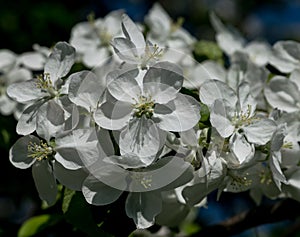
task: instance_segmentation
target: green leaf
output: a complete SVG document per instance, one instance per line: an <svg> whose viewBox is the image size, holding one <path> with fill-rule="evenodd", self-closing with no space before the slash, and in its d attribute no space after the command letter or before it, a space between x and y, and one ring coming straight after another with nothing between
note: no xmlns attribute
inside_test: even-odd
<svg viewBox="0 0 300 237"><path fill-rule="evenodd" d="M41 215L33 217L24 222L18 232L18 237L28 237L33 236L38 233L47 228L48 227L52 226L59 222L62 218L58 215L54 215L44 214L45 215Z"/></svg>
<svg viewBox="0 0 300 237"><path fill-rule="evenodd" d="M77 192L66 188L64 194L64 196L62 206L62 210L64 214L66 220L76 228L85 233L89 236L98 236L109 237L112 235L110 235L99 228L98 227L94 221L91 211L90 207L85 200L81 192Z"/></svg>
<svg viewBox="0 0 300 237"><path fill-rule="evenodd" d="M200 102L201 104L201 108L200 113L201 117L200 121L203 122L205 122L209 120L210 113L208 108L207 105L204 104Z"/></svg>
<svg viewBox="0 0 300 237"><path fill-rule="evenodd" d="M201 40L202 41L198 41L194 46L194 53L197 60L200 61L200 62L208 59L216 61L222 65L224 64L223 55L222 51L216 43L211 41Z"/></svg>

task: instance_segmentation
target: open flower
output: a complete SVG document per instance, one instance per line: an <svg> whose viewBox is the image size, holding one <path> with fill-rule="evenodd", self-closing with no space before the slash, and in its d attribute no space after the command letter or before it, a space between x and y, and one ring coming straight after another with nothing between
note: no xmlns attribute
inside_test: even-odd
<svg viewBox="0 0 300 237"><path fill-rule="evenodd" d="M104 205L112 203L118 199L124 191L128 191L129 193L126 201L125 208L127 216L132 218L139 229L147 228L153 225L156 217L161 211L162 205L162 192L172 190L186 183L192 179L192 166L179 157L165 157L145 168L139 169L132 169L128 170L126 164L125 166L121 163L116 164L112 162L104 162L109 161L109 157L103 161L99 160L89 168L90 174L85 180L82 187L83 194L88 203L95 205Z"/></svg>
<svg viewBox="0 0 300 237"><path fill-rule="evenodd" d="M202 84L200 91L200 100L210 107L210 121L213 127L215 127L219 133L224 138L229 138L230 158L232 165L239 167L250 162L254 156L254 144L259 145L265 145L271 138L277 126L275 122L270 119L257 117L255 114L256 103L250 92L249 86L245 81L239 85L237 93L225 83L217 80L211 80ZM215 93L211 93L211 91L215 91ZM261 130L265 131L262 134Z"/></svg>
<svg viewBox="0 0 300 237"><path fill-rule="evenodd" d="M162 7L159 3L154 3L152 8L149 11L145 19L146 24L148 25L150 29L147 35L147 39L152 42L162 47L168 47L179 50L178 49L188 52L191 50L193 44L196 40L191 34L181 27L183 23L183 18L179 18L175 23Z"/></svg>
<svg viewBox="0 0 300 237"><path fill-rule="evenodd" d="M75 47L80 60L88 67L92 67L96 66L111 54L112 50L110 43L113 37L121 36L121 30L120 23L123 12L121 9L117 11L113 11L103 18L94 19L92 15L89 16L89 22L81 22L74 26L71 33L70 44Z"/></svg>
<svg viewBox="0 0 300 237"><path fill-rule="evenodd" d="M0 52L0 113L3 115L9 115L14 113L16 118L19 111L18 103L7 96L6 91L8 86L14 83L29 80L32 76L31 72L25 68L20 67L18 63L19 56L15 55L12 51L2 49Z"/></svg>
<svg viewBox="0 0 300 237"><path fill-rule="evenodd" d="M124 73L113 73L114 77L108 84L107 89L107 99L95 113L95 120L97 124L103 128L120 131L118 139L121 155L130 157L128 165L134 167L146 166L150 164L154 161L165 142L166 131L182 132L192 128L200 120L200 107L199 102L189 96L178 93L182 85L183 79L181 70L176 65L166 62L162 62L154 65L147 71L142 78L137 69L130 70Z"/></svg>
<svg viewBox="0 0 300 237"><path fill-rule="evenodd" d="M163 51L156 45L154 45L149 41L146 42L143 34L135 23L124 13L122 16L122 30L125 37L115 37L112 41L112 45L114 50L121 60L127 63L132 64L138 65L140 68L144 69L151 65L152 65L162 57Z"/></svg>
<svg viewBox="0 0 300 237"><path fill-rule="evenodd" d="M9 97L20 103L30 105L26 107L19 119L17 127L17 132L22 135L28 135L37 129L38 134L48 140L49 140L51 135L55 134L56 132L60 130L65 120L64 113L60 101L61 97L65 92L64 83L65 81L61 79L68 74L75 60L75 49L65 42L58 42L55 46L46 63L44 69L44 73L36 78L23 82L11 84L6 91Z"/></svg>

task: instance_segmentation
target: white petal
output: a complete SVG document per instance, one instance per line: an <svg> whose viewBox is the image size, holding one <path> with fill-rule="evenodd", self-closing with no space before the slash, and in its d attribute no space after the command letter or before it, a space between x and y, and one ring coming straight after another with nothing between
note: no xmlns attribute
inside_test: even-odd
<svg viewBox="0 0 300 237"><path fill-rule="evenodd" d="M12 100L4 94L3 94L1 95L0 96L0 113L3 115L9 115L11 114L16 110L17 102L16 102Z"/></svg>
<svg viewBox="0 0 300 237"><path fill-rule="evenodd" d="M256 108L256 102L250 92L250 87L248 83L247 82L243 82L239 85L238 90L238 100L240 108L239 108L242 113L245 113L249 111L249 116L251 116L252 117Z"/></svg>
<svg viewBox="0 0 300 237"><path fill-rule="evenodd" d="M210 116L210 121L213 127L215 127L220 135L224 138L229 137L233 132L235 128L231 121L231 119L232 119L230 115L232 112L232 108L231 108L227 105L227 101L218 99L213 103Z"/></svg>
<svg viewBox="0 0 300 237"><path fill-rule="evenodd" d="M92 68L96 66L101 65L110 55L108 49L104 47L99 48L86 50L83 56L82 62L88 67Z"/></svg>
<svg viewBox="0 0 300 237"><path fill-rule="evenodd" d="M299 81L300 75L300 69L295 69L291 74L289 78L290 80L291 81L295 83L297 86L299 92L300 90L300 79Z"/></svg>
<svg viewBox="0 0 300 237"><path fill-rule="evenodd" d="M149 38L155 39L159 41L165 41L169 35L169 34L171 30L172 20L166 12L158 2L155 2L145 18L145 23L149 26L150 30L147 36L149 40Z"/></svg>
<svg viewBox="0 0 300 237"><path fill-rule="evenodd" d="M81 167L87 166L93 163L99 159L106 157L107 155L100 152L98 140L96 133L96 131L92 128L88 129L78 129L71 132L61 137L56 137L56 145L55 149L57 153L55 157L57 161L59 161L65 168L70 169L77 169ZM72 162L75 165L71 165Z"/></svg>
<svg viewBox="0 0 300 237"><path fill-rule="evenodd" d="M238 133L234 133L232 137L230 139L230 149L231 151L234 155L237 160L237 164L234 164L234 160L232 165L239 167L240 165L244 165L248 163L253 159L254 155L255 149L253 144L248 143L244 136Z"/></svg>
<svg viewBox="0 0 300 237"><path fill-rule="evenodd" d="M26 67L30 69L35 71L42 70L43 70L46 61L46 57L40 53L38 52L27 52L20 55L19 59L22 64Z"/></svg>
<svg viewBox="0 0 300 237"><path fill-rule="evenodd" d="M151 119L147 119L143 116L142 118L137 118L132 120L125 129L121 132L119 140L120 151L125 160L129 156L128 162L136 159L140 159L143 164L142 166L147 166L151 164L156 158L159 152L162 148L165 142L166 134L158 128L155 124ZM137 164L135 162L127 165L129 166L133 165L133 167Z"/></svg>
<svg viewBox="0 0 300 237"><path fill-rule="evenodd" d="M214 101L218 99L222 99L227 100L230 104L231 107L235 107L237 102L237 97L235 91L226 84L224 82L217 80L210 80L205 82L204 82L200 88L200 89L199 93L201 102L202 102L207 105L210 106L214 103Z"/></svg>
<svg viewBox="0 0 300 237"><path fill-rule="evenodd" d="M137 49L138 48L142 49L146 46L144 37L142 33L134 22L125 14L123 14L122 17L122 30L127 39L129 39L133 42Z"/></svg>
<svg viewBox="0 0 300 237"><path fill-rule="evenodd" d="M97 104L101 96L105 89L105 82L103 78L101 77L97 77L93 72L87 71L81 71L71 75L68 79L70 82L69 87L69 91L68 95L70 100L74 103L79 106L81 106L87 110L88 111L97 107Z"/></svg>
<svg viewBox="0 0 300 237"><path fill-rule="evenodd" d="M100 108L98 108L94 114L94 118L96 123L101 127L106 129L115 130L119 130L123 128L129 120L131 116L132 110L132 106L131 104L127 102L117 101L114 99L108 99L107 102L103 103Z"/></svg>
<svg viewBox="0 0 300 237"><path fill-rule="evenodd" d="M28 157L28 146L30 142L38 144L40 143L40 140L36 137L32 135L30 135L19 138L16 142L11 148L9 152L9 159L12 164L16 167L21 169L25 169L30 167L36 160L32 157Z"/></svg>
<svg viewBox="0 0 300 237"><path fill-rule="evenodd" d="M152 192L145 192L143 193L130 193L127 198L126 201L125 208L127 216L133 219L138 229L144 229L149 227L153 225L154 223L155 216L160 213L162 206L162 202L161 198L160 193Z"/></svg>
<svg viewBox="0 0 300 237"><path fill-rule="evenodd" d="M277 108L287 112L291 112L296 111L300 109L300 94L297 85L293 82L284 77L278 76L273 77L270 82L264 91L265 96L268 102L273 108Z"/></svg>
<svg viewBox="0 0 300 237"><path fill-rule="evenodd" d="M263 66L267 64L271 55L272 55L271 47L267 43L263 42L254 41L247 44L247 46L245 48L245 52L247 52L250 58L255 64L259 66Z"/></svg>
<svg viewBox="0 0 300 237"><path fill-rule="evenodd" d="M70 170L65 168L58 162L54 162L54 164L53 168L56 179L63 185L70 189L78 191L81 191L82 187L82 185L84 181L88 175L87 171L83 170L85 169Z"/></svg>
<svg viewBox="0 0 300 237"><path fill-rule="evenodd" d="M181 89L183 81L182 71L177 65L167 62L159 62L149 68L143 79L143 89L144 95L150 95L153 100L157 103L163 104L167 103L171 100L175 99L177 92Z"/></svg>
<svg viewBox="0 0 300 237"><path fill-rule="evenodd" d="M199 144L198 141L197 135L195 129L191 129L180 133L180 137L182 142L183 142L183 144L192 146L196 147Z"/></svg>
<svg viewBox="0 0 300 237"><path fill-rule="evenodd" d="M8 73L7 74L7 78L9 78L9 82L7 83L11 84L14 83L28 80L33 78L32 73L32 72L25 68L14 68Z"/></svg>
<svg viewBox="0 0 300 237"><path fill-rule="evenodd" d="M31 80L27 80L29 81L15 83L11 85L7 88L7 93L9 97L16 101L20 103L28 103L33 102L44 97L49 96L49 94L43 91L37 87L37 81L38 80L35 79Z"/></svg>
<svg viewBox="0 0 300 237"><path fill-rule="evenodd" d="M279 190L281 190L281 183L286 183L287 185L287 181L285 175L284 175L280 166L281 158L281 152L279 151L275 151L277 152L271 152L270 161L270 168L272 172L273 178L274 181Z"/></svg>
<svg viewBox="0 0 300 237"><path fill-rule="evenodd" d="M9 71L15 66L16 60L17 59L16 54L9 50L5 49L1 49L0 52L0 72L4 72L5 73Z"/></svg>
<svg viewBox="0 0 300 237"><path fill-rule="evenodd" d="M64 118L64 110L53 100L48 101L50 102L45 103L40 107L38 112L37 115L36 122L37 126L36 131L38 135L48 141L50 140L50 138L54 137L59 133L61 132L64 126L65 119Z"/></svg>
<svg viewBox="0 0 300 237"><path fill-rule="evenodd" d="M46 201L49 206L50 204L50 206L54 204L56 200L57 191L57 187L56 182L52 169L47 160L43 160L38 162L37 163L36 161L32 167L32 173L35 184L36 187L38 192L41 199Z"/></svg>
<svg viewBox="0 0 300 237"><path fill-rule="evenodd" d="M132 77L132 71L128 71L120 75L114 80L109 83L107 87L107 88L111 95L117 99L117 100L132 103L139 99L138 98L141 94L141 89L138 84L134 77Z"/></svg>
<svg viewBox="0 0 300 237"><path fill-rule="evenodd" d="M154 120L162 130L180 132L188 130L192 128L199 122L200 118L200 103L196 100L190 96L184 95L178 92L176 99L164 105L156 104L154 111Z"/></svg>
<svg viewBox="0 0 300 237"><path fill-rule="evenodd" d="M243 130L246 137L249 142L259 145L264 145L269 141L271 140L272 136L275 131L277 126L275 122L273 120L267 119L262 119L258 121L253 123L248 126L243 127Z"/></svg>
<svg viewBox="0 0 300 237"><path fill-rule="evenodd" d="M217 32L216 38L218 43L220 47L227 55L231 55L235 52L242 49L244 47L245 41L237 32L229 29L225 27L221 21L217 17L215 14L211 14L210 17L211 22L214 28Z"/></svg>
<svg viewBox="0 0 300 237"><path fill-rule="evenodd" d="M17 133L21 135L27 135L35 131L36 127L36 120L37 112L42 104L41 102L29 106L23 111L18 121L16 129Z"/></svg>
<svg viewBox="0 0 300 237"><path fill-rule="evenodd" d="M82 192L87 202L94 205L106 205L112 203L118 199L121 195L123 192L122 190L116 189L107 185L103 183L98 179L91 175L86 178L86 179L83 184L82 188Z"/></svg>
<svg viewBox="0 0 300 237"><path fill-rule="evenodd" d="M114 38L111 43L113 47L115 52L119 57L120 59L125 61L125 62L133 64L137 64L139 61L139 57L138 52L134 44L129 40L125 38L124 38L116 37L118 38Z"/></svg>
<svg viewBox="0 0 300 237"><path fill-rule="evenodd" d="M45 65L44 73L49 73L53 85L55 85L57 80L67 75L74 63L75 59L75 50L72 46L65 42L58 42L54 47L52 52L47 60L46 64Z"/></svg>

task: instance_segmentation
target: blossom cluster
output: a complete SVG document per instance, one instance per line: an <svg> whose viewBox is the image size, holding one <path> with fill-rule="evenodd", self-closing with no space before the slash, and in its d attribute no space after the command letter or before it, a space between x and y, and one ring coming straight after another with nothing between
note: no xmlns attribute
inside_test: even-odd
<svg viewBox="0 0 300 237"><path fill-rule="evenodd" d="M258 41L248 42L240 35L223 24L215 15L211 13L211 22L216 32L216 41L227 64L208 58L202 62L194 58L198 40L182 27L182 20L173 21L157 2L145 17L145 24L134 23L123 11L113 11L102 19L96 19L91 15L86 22L79 23L73 27L69 42L59 42L50 48L34 45L34 51L17 55L8 50L0 50L0 73L1 82L0 112L5 115L13 113L18 121L16 131L21 137L10 149L9 158L12 164L18 168L25 169L31 167L34 181L41 199L52 205L56 202L58 183L70 189L82 192L87 202L94 205L107 205L117 200L123 193L127 194L125 209L128 217L132 218L138 228L147 228L155 224L174 226L184 218L192 208L207 205L206 196L217 189L219 197L222 192L248 192L258 205L263 196L273 199L289 197L300 201L300 43L293 41L279 41L272 46L265 42ZM177 210L171 213L167 210L170 206Z"/></svg>

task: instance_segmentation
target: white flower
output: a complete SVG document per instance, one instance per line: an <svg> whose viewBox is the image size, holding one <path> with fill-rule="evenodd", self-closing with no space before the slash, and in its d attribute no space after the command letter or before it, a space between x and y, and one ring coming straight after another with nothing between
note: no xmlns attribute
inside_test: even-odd
<svg viewBox="0 0 300 237"><path fill-rule="evenodd" d="M20 110L18 103L13 100L7 96L6 91L8 86L14 83L23 81L28 80L32 77L32 73L28 70L24 68L21 68L18 64L18 56L12 52L8 50L0 50L0 113L3 115L9 115L13 113L17 119L17 115Z"/></svg>
<svg viewBox="0 0 300 237"><path fill-rule="evenodd" d="M48 203L49 206L55 204L57 192L56 179L61 183L67 187L71 189L77 190L81 190L82 182L87 177L87 173L84 169L70 170L65 168L54 159L55 153L55 146L50 143L48 144L36 137L32 135L28 135L21 138L11 147L9 154L9 158L11 163L16 167L22 169L26 169L32 166L32 173L35 185L39 193L40 198Z"/></svg>
<svg viewBox="0 0 300 237"><path fill-rule="evenodd" d="M167 62L162 62L154 65L148 70L142 78L137 69L131 70L124 73L112 73L116 77L111 80L107 87L107 99L95 113L95 120L98 125L104 128L114 130L121 130L118 140L122 156L129 156L132 163L133 167L146 166L150 164L154 161L165 142L166 131L185 131L191 128L197 123L200 118L200 108L199 104L194 98L178 93L182 85L183 79L181 70L175 65Z"/></svg>
<svg viewBox="0 0 300 237"><path fill-rule="evenodd" d="M232 29L227 28L220 20L215 14L210 14L210 18L212 25L217 32L216 39L220 47L227 55L231 57L234 53L238 51L246 53L249 57L252 62L259 66L267 65L272 55L272 51L268 43L258 41L254 41L246 44L245 39L236 31Z"/></svg>
<svg viewBox="0 0 300 237"><path fill-rule="evenodd" d="M96 205L104 205L112 203L118 199L124 191L129 191L125 206L126 214L133 219L138 229L139 228L148 228L154 224L155 216L161 212L162 201L161 196L161 192L171 190L184 184L192 179L192 167L182 159L177 157L166 157L161 159L157 162L144 169L134 169L128 170L121 163L117 164L110 162L97 161L90 169L91 174L87 177L83 184L82 191L88 203ZM109 161L110 156L105 160Z"/></svg>
<svg viewBox="0 0 300 237"><path fill-rule="evenodd" d="M37 129L38 134L47 140L62 128L64 121L64 110L62 109L60 96L65 93L64 83L62 79L64 77L68 74L75 60L75 49L65 42L58 42L46 62L43 74L37 77L37 79L33 79L23 82L13 84L8 87L7 92L8 96L20 103L25 104L30 104L23 112L18 122L17 128L17 132L22 135L28 135Z"/></svg>
<svg viewBox="0 0 300 237"><path fill-rule="evenodd" d="M45 47L42 47L36 44L34 44L33 47L34 51L32 52L26 52L21 54L18 59L18 63L31 70L35 71L39 71L44 69L44 66L51 52L51 50Z"/></svg>
<svg viewBox="0 0 300 237"><path fill-rule="evenodd" d="M299 82L300 70L298 69L292 72L289 79L285 77L281 76L274 76L267 85L264 91L264 94L268 102L273 108L277 108L284 111L289 112L295 112L300 110L300 86Z"/></svg>
<svg viewBox="0 0 300 237"><path fill-rule="evenodd" d="M84 64L89 67L93 67L98 65L106 58L110 56L112 49L110 45L112 38L121 35L121 30L120 23L123 12L121 9L117 11L113 11L103 18L93 19L93 16L90 15L89 22L85 22L79 23L73 27L70 40L70 44L76 48L77 53Z"/></svg>
<svg viewBox="0 0 300 237"><path fill-rule="evenodd" d="M282 160L281 150L286 133L286 125L284 124L280 124L274 133L273 136L271 140L270 146L269 163L271 172L272 170L273 179L275 183L279 190L281 190L281 183L283 183L287 184L287 182L286 178L283 173L281 166Z"/></svg>
<svg viewBox="0 0 300 237"><path fill-rule="evenodd" d="M150 29L147 35L147 39L152 42L162 47L169 47L175 49L180 49L189 52L193 44L196 40L191 34L181 27L183 22L183 18L179 18L177 22L173 22L172 20L159 3L154 3L152 8L149 11L148 15L146 15L145 20L146 24L148 25Z"/></svg>
<svg viewBox="0 0 300 237"><path fill-rule="evenodd" d="M272 57L270 59L270 64L272 65L280 71L284 73L289 73L298 68L299 68L300 64L300 43L295 41L289 40L287 41L279 41L274 44Z"/></svg>
<svg viewBox="0 0 300 237"><path fill-rule="evenodd" d="M163 50L156 45L154 45L149 41L146 42L143 34L135 23L124 13L122 16L122 30L125 37L115 37L112 42L112 45L116 54L120 57L119 58L127 63L132 64L138 65L140 68L144 69L153 64L161 58L163 54Z"/></svg>
<svg viewBox="0 0 300 237"><path fill-rule="evenodd" d="M230 137L229 146L231 153L236 160L236 162L232 162L232 165L239 167L240 165L244 165L251 161L254 156L254 144L259 145L264 145L270 140L276 128L276 123L272 120L265 118L260 118L255 116L256 103L250 93L250 89L248 84L244 82L239 85L237 93L223 82L216 80L210 80L201 85L200 92L200 100L210 107L210 119L212 126L216 128L220 135L224 138ZM260 133L263 128L264 133ZM213 94L210 92L212 91L216 92Z"/></svg>

